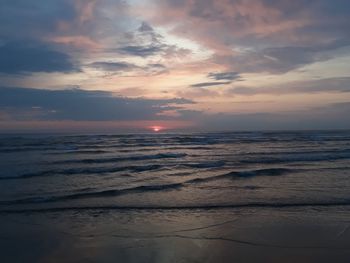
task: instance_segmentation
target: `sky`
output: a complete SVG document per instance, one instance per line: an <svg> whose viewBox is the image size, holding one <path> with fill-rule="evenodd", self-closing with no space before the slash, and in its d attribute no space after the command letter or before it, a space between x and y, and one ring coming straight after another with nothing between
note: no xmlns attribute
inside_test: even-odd
<svg viewBox="0 0 350 263"><path fill-rule="evenodd" d="M170 131L208 131L318 129L350 129L350 1L344 0L117 0L0 0L0 132L91 132Z"/></svg>

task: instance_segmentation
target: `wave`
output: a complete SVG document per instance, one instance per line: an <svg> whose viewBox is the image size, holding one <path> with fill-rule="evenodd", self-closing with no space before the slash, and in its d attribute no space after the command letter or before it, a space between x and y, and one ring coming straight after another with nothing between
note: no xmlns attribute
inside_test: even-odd
<svg viewBox="0 0 350 263"><path fill-rule="evenodd" d="M279 176L294 172L298 171L297 169L283 168L268 168L266 169L260 169L251 171L247 171L233 172L227 174L224 176L233 177L242 177L247 178L245 177L264 176Z"/></svg>
<svg viewBox="0 0 350 263"><path fill-rule="evenodd" d="M69 175L86 174L84 175L91 174L102 174L120 172L126 171L137 172L141 172L161 169L164 166L160 165L156 165L151 165L130 166L116 167L108 167L110 168L102 167L79 168L61 169L45 171L30 173L23 174L15 176L0 176L0 180L14 180L31 178L36 177L42 177L54 175Z"/></svg>
<svg viewBox="0 0 350 263"><path fill-rule="evenodd" d="M19 204L42 203L63 201L70 200L91 198L108 197L113 197L128 194L143 193L157 191L164 191L178 189L185 187L192 184L211 181L216 180L230 178L245 178L255 176L278 176L295 171L295 170L283 168L275 168L273 169L264 169L249 171L232 172L225 174L211 177L203 178L197 178L186 181L181 183L177 183L158 185L143 185L135 187L122 189L116 189L100 191L90 192L83 192L75 194L60 196L39 197L20 199L0 202L0 204L4 205Z"/></svg>
<svg viewBox="0 0 350 263"><path fill-rule="evenodd" d="M296 153L296 156L267 157L257 158L243 160L239 161L242 163L249 164L254 164L258 163L263 164L276 164L280 163L297 162L314 162L329 161L333 161L345 159L350 159L350 153L349 151L345 151L343 152L336 152L329 154L321 154L298 156Z"/></svg>
<svg viewBox="0 0 350 263"><path fill-rule="evenodd" d="M34 213L39 212L57 212L68 211L101 210L156 210L160 211L165 210L209 210L232 209L242 209L247 208L256 209L260 208L281 209L287 208L312 207L350 207L350 200L342 200L340 201L310 202L281 203L255 202L250 203L232 204L201 204L197 205L173 206L157 206L159 205L151 206L120 206L116 205L106 206L74 206L56 207L40 208L4 209L0 210L0 214L9 213L26 213L30 212Z"/></svg>
<svg viewBox="0 0 350 263"><path fill-rule="evenodd" d="M154 185L143 185L130 188L106 190L102 191L88 192L84 193L84 192L74 194L59 196L36 197L30 198L20 199L8 201L0 201L1 206L2 205L26 204L45 203L64 201L71 200L92 198L105 197L112 197L119 196L127 194L143 193L147 192L162 191L177 189L183 187L183 183L172 183L174 184Z"/></svg>
<svg viewBox="0 0 350 263"><path fill-rule="evenodd" d="M211 162L195 163L184 164L182 165L188 167L193 168L217 168L222 167L227 163L224 161L213 161L215 162Z"/></svg>
<svg viewBox="0 0 350 263"><path fill-rule="evenodd" d="M57 150L56 148L48 147L42 147L38 146L38 147L15 147L7 148L0 148L0 153L8 153L25 152L44 151Z"/></svg>
<svg viewBox="0 0 350 263"><path fill-rule="evenodd" d="M79 154L100 154L111 153L110 151L102 150L70 150L68 151L52 152L50 152L50 154L55 155L65 155L74 154L72 155Z"/></svg>
<svg viewBox="0 0 350 263"><path fill-rule="evenodd" d="M187 156L187 154L185 153L157 153L159 154L149 155L139 155L120 157L107 158L95 159L87 159L69 160L54 162L54 164L89 164L104 163L108 163L124 161L132 161L147 160L168 159L182 158Z"/></svg>
<svg viewBox="0 0 350 263"><path fill-rule="evenodd" d="M258 157L263 155L264 156L274 156L278 155L282 156L286 155L288 156L292 155L299 156L312 155L321 156L337 154L346 154L350 153L350 149L349 148L343 149L308 149L300 151L301 147L299 146L294 148L299 150L299 151L295 150L296 151L290 151L292 147L288 149L288 151L284 151L284 146L282 151L274 149L274 151L266 151L254 153L248 153L244 155L247 155L252 156L256 156Z"/></svg>
<svg viewBox="0 0 350 263"><path fill-rule="evenodd" d="M280 176L291 173L299 172L300 170L296 169L284 168L269 168L267 169L250 170L246 171L235 171L220 175L210 177L202 178L198 178L192 179L186 182L187 183L196 183L214 181L222 179L246 178L249 178L257 176Z"/></svg>

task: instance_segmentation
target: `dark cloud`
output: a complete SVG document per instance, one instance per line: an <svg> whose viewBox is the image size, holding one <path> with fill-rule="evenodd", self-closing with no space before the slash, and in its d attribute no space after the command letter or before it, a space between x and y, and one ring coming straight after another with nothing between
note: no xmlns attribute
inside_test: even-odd
<svg viewBox="0 0 350 263"><path fill-rule="evenodd" d="M286 112L267 113L233 114L227 113L207 114L201 111L187 110L180 106L194 102L183 99L133 99L122 97L114 97L111 93L99 91L67 90L54 91L22 88L0 88L1 95L0 100L0 119L4 121L39 120L50 121L65 120L82 121L101 121L168 120L175 120L197 122L197 129L218 131L219 130L245 130L322 129L350 128L350 102L335 103L322 107ZM170 111L176 111L179 115L173 116L163 114Z"/></svg>
<svg viewBox="0 0 350 263"><path fill-rule="evenodd" d="M128 40L127 45L121 47L116 50L120 52L118 53L134 56L146 57L159 54L167 47L163 43L163 38L160 34L156 33L152 27L147 22L143 22L140 26L136 31L128 33Z"/></svg>
<svg viewBox="0 0 350 263"><path fill-rule="evenodd" d="M33 1L21 0L0 0L0 37L4 39L12 39L10 40L21 38L21 39L32 38L38 38L55 31L59 21L73 21L78 15L77 10L76 10L72 1L64 0L37 0Z"/></svg>
<svg viewBox="0 0 350 263"><path fill-rule="evenodd" d="M120 53L135 56L145 57L149 56L154 55L162 51L162 48L159 46L154 46L150 45L152 46L128 46L122 47L118 49Z"/></svg>
<svg viewBox="0 0 350 263"><path fill-rule="evenodd" d="M211 72L213 73L208 73L207 77L216 80L216 81L197 83L192 85L189 87L196 88L201 88L215 86L226 85L231 84L234 80L238 81L242 79L239 73L235 72ZM198 94L198 92L191 91L188 93L193 94L195 93ZM205 92L204 96L208 95L210 93L206 92ZM200 90L204 91L204 88Z"/></svg>
<svg viewBox="0 0 350 263"><path fill-rule="evenodd" d="M100 91L87 91L78 89L66 90L48 90L21 88L4 87L0 89L1 96L0 99L0 109L1 115L9 116L13 119L18 119L22 120L26 118L43 120L64 120L87 121L135 120L149 120L162 119L159 114L165 111L181 109L181 105L194 103L192 101L184 99L146 99L142 98L136 99L114 96L112 93Z"/></svg>
<svg viewBox="0 0 350 263"><path fill-rule="evenodd" d="M350 102L339 103L331 104L321 107L298 110L286 112L266 113L233 114L227 113L207 114L201 111L179 110L179 112L184 120L196 120L198 124L197 129L208 131L225 131L274 130L303 130L328 129L332 130L337 129L350 129Z"/></svg>
<svg viewBox="0 0 350 263"><path fill-rule="evenodd" d="M95 38L100 38L108 36L112 33L117 37L120 29L118 21L128 22L126 15L126 5L125 1L119 0L58 0L37 0L33 1L21 0L0 0L0 37L7 39L16 39L20 36L20 39L49 37L56 36L83 36ZM113 13L113 17L109 12Z"/></svg>
<svg viewBox="0 0 350 263"><path fill-rule="evenodd" d="M50 42L51 37L58 33L58 24L64 22L71 25L79 16L79 10L76 9L75 2L64 0L39 0L35 1L17 0L2 0L0 3L0 72L8 74L18 74L40 72L62 72L66 73L79 71L77 67L72 61L70 51L62 48L58 45Z"/></svg>
<svg viewBox="0 0 350 263"><path fill-rule="evenodd" d="M74 57L78 62L82 56L93 49L101 48L102 46L99 41L103 42L104 39L113 35L118 38L121 30L116 21L105 12L106 8L121 20L125 19L124 10L125 4L118 0L111 1L107 0L98 1L92 0L38 0L34 1L18 0L2 0L0 3L0 30L1 66L2 72L8 73L27 72L70 72L75 71L75 67L72 63L70 57ZM11 62L8 68L4 62L3 56ZM32 59L31 64L26 60Z"/></svg>
<svg viewBox="0 0 350 263"><path fill-rule="evenodd" d="M199 88L204 87L217 86L222 85L226 85L231 83L231 81L227 81L225 82L207 82L199 83L191 85L191 87L197 87Z"/></svg>
<svg viewBox="0 0 350 263"><path fill-rule="evenodd" d="M126 44L115 50L115 49L111 50L114 52L116 51L119 53L124 55L144 57L154 56L157 55L169 58L178 56L182 57L190 53L189 49L180 48L176 45L168 44L165 38L160 34L156 32L151 25L143 21L140 27L136 31L127 33L128 40Z"/></svg>
<svg viewBox="0 0 350 263"><path fill-rule="evenodd" d="M148 74L159 74L166 71L168 69L162 64L158 63L154 63L148 64L145 66L140 66L133 64L125 62L110 62L101 61L97 62L93 62L85 66L106 72L114 74L115 73L129 72L136 71L142 71Z"/></svg>
<svg viewBox="0 0 350 263"><path fill-rule="evenodd" d="M141 32L152 32L155 30L146 22L142 22L141 26L138 28L138 31Z"/></svg>
<svg viewBox="0 0 350 263"><path fill-rule="evenodd" d="M99 69L105 71L116 72L123 71L127 71L132 70L139 67L136 66L136 65L124 62L96 62L92 63L87 65L87 66L92 68Z"/></svg>
<svg viewBox="0 0 350 263"><path fill-rule="evenodd" d="M216 80L227 80L231 81L236 80L240 80L242 79L239 73L237 72L222 72L216 73L218 72L212 72L207 75L209 79L210 78Z"/></svg>
<svg viewBox="0 0 350 263"><path fill-rule="evenodd" d="M350 92L350 77L337 77L339 78L334 78L320 79L304 81L297 81L283 84L282 86L258 87L254 88L250 87L236 87L229 90L228 89L228 93L235 95L245 95L268 94L273 94L277 95L297 93L318 93L323 92L327 93L346 92Z"/></svg>
<svg viewBox="0 0 350 263"><path fill-rule="evenodd" d="M10 42L0 46L0 72L8 74L35 73L33 72L65 72L65 73L78 71L77 67L72 62L70 56L64 53L51 49L51 47L43 43L32 41L33 42L24 41L22 42Z"/></svg>

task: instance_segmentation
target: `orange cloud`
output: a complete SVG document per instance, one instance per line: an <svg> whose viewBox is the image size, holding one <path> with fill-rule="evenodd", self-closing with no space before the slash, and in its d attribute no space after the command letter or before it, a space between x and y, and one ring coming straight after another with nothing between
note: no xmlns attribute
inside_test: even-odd
<svg viewBox="0 0 350 263"><path fill-rule="evenodd" d="M75 36L58 36L50 38L49 37L49 41L60 44L69 45L79 48L90 49L95 49L102 48L102 45L91 39L90 37L81 35L77 35Z"/></svg>

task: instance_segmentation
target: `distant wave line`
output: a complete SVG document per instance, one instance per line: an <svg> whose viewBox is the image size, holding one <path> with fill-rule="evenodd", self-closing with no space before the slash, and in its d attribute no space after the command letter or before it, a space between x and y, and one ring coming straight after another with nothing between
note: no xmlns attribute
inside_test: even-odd
<svg viewBox="0 0 350 263"><path fill-rule="evenodd" d="M82 159L58 161L53 163L54 164L79 164L83 163L84 164L105 163L109 163L123 161L133 161L146 160L169 159L182 158L187 156L187 154L185 153L157 153L159 154L147 155L138 155L119 157L106 158L94 159Z"/></svg>
<svg viewBox="0 0 350 263"><path fill-rule="evenodd" d="M252 208L265 208L280 209L287 208L310 207L350 207L350 200L345 200L343 201L326 202L294 203L254 203L232 204L195 205L177 206L118 206L114 205L108 206L78 206L56 207L41 208L15 209L6 209L0 210L0 214L13 213L26 213L30 212L34 213L47 212L53 212L81 210L124 210L156 210L160 211L175 210L212 210L229 209Z"/></svg>

